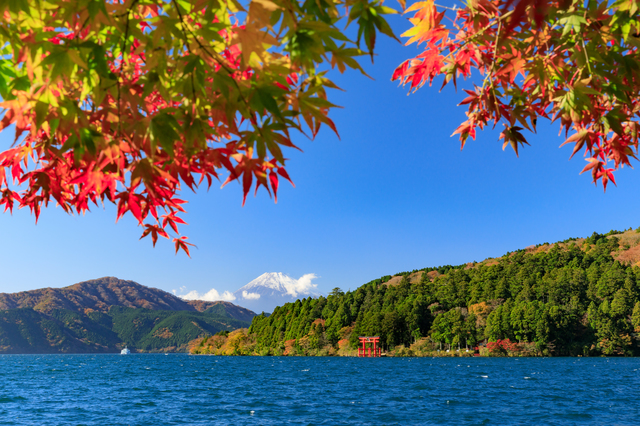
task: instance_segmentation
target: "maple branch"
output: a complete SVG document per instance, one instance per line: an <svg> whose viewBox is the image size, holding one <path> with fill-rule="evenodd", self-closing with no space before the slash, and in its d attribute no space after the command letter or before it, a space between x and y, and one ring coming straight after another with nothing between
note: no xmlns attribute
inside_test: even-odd
<svg viewBox="0 0 640 426"><path fill-rule="evenodd" d="M90 17L90 15L88 15L84 21L80 29L78 29L76 34L74 35L74 39L76 39L84 29L87 25L89 21Z"/></svg>
<svg viewBox="0 0 640 426"><path fill-rule="evenodd" d="M203 45L193 32L185 27L184 23L184 19L182 14L175 0L172 0L172 2L175 6L181 23L181 28L187 42L187 49L189 49L188 42L188 38L186 32L189 31L200 48L204 51L230 75L228 76L233 76L234 70L227 65L225 61L220 59L218 54L213 54L209 51L205 45ZM236 80L232 78L234 84L238 90L240 96L249 108L248 100L246 100L242 93L239 85Z"/></svg>
<svg viewBox="0 0 640 426"><path fill-rule="evenodd" d="M488 25L484 27L470 37L465 39L460 46L459 46L454 50L449 53L443 60L443 62L451 57L472 41L477 37L483 34L487 30L492 27L496 22L501 23L502 20L508 17L514 13L514 9L505 14L497 17L497 20L488 24Z"/></svg>
<svg viewBox="0 0 640 426"><path fill-rule="evenodd" d="M121 109L121 88L120 79L122 75L125 59L126 51L126 47L129 30L130 15L133 8L138 2L140 0L133 0L126 13L125 32L124 34L122 52L121 51L122 56L119 75L117 81L117 90L118 126L118 137L121 137L122 130Z"/></svg>
<svg viewBox="0 0 640 426"><path fill-rule="evenodd" d="M176 8L178 14L180 19L180 27L185 39L185 43L188 53L192 54L189 44L187 35L185 30L185 26L184 22L183 17L175 0L172 0L172 2ZM195 92L195 88L194 79L195 67L191 73L191 77L192 99L192 111L195 112L196 99Z"/></svg>

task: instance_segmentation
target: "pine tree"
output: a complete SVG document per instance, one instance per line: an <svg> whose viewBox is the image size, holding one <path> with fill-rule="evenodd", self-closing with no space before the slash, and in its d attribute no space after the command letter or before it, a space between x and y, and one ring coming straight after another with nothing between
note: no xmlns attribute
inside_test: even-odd
<svg viewBox="0 0 640 426"><path fill-rule="evenodd" d="M640 332L640 301L635 303L632 314L631 318L631 322L633 327L636 332Z"/></svg>

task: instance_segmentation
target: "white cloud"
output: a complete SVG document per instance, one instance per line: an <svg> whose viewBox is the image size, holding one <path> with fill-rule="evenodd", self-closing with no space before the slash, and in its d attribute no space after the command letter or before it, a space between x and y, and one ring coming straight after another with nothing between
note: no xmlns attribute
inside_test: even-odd
<svg viewBox="0 0 640 426"><path fill-rule="evenodd" d="M287 293L295 297L301 294L303 295L312 293L315 290L317 290L317 284L313 284L311 281L319 277L315 273L310 273L304 275L298 279L294 279L288 280L283 283L286 289L287 289Z"/></svg>
<svg viewBox="0 0 640 426"><path fill-rule="evenodd" d="M183 293L186 291L187 287L185 286L181 286L180 288L180 292ZM173 294L179 297L183 297L182 296L178 296L177 292L178 291L174 289L172 290L171 290Z"/></svg>
<svg viewBox="0 0 640 426"><path fill-rule="evenodd" d="M257 300L260 298L260 294L256 293L248 292L245 290L243 290L242 295L243 298L249 300Z"/></svg>
<svg viewBox="0 0 640 426"><path fill-rule="evenodd" d="M213 288L207 292L203 294L193 290L184 295L180 295L181 298L187 300L220 301L218 300L226 301L233 301L237 298L230 292L225 290L221 295L217 290ZM186 290L186 287L181 287L182 291Z"/></svg>

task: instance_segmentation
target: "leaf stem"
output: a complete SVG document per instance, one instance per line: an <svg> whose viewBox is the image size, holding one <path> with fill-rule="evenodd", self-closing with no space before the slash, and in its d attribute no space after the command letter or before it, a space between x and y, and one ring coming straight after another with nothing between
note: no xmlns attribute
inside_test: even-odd
<svg viewBox="0 0 640 426"><path fill-rule="evenodd" d="M588 57L585 41L583 37L582 39L582 43L587 64L590 76L591 75L593 74L592 71L590 61L589 55Z"/></svg>
<svg viewBox="0 0 640 426"><path fill-rule="evenodd" d="M491 87L493 88L493 80L489 78L493 74L495 67L496 63L497 51L501 29L502 21L499 21L494 44L493 55L493 59L490 70L486 75L484 79L482 89L484 90L486 83L490 80Z"/></svg>
<svg viewBox="0 0 640 426"><path fill-rule="evenodd" d="M451 7L441 5L434 3L434 6L453 11L459 11L460 9L456 7L458 6L456 5L455 4L453 8Z"/></svg>

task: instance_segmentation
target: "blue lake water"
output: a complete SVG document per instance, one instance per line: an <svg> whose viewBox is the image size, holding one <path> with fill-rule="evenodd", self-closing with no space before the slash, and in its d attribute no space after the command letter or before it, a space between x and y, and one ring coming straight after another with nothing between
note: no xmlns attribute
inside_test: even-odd
<svg viewBox="0 0 640 426"><path fill-rule="evenodd" d="M138 355L0 355L0 425L272 425L289 424L312 425L416 425L439 424L474 425L488 424L497 425L537 424L554 425L594 424L603 425L640 425L640 359L634 358L384 358L380 359L279 357L227 357L143 354Z"/></svg>

